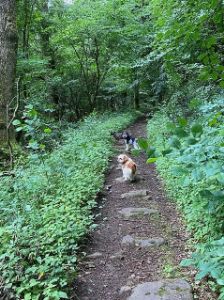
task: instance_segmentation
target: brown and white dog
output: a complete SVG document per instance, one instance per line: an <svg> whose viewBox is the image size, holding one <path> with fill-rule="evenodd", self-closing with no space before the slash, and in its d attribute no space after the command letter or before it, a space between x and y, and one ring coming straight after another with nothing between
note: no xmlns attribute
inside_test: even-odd
<svg viewBox="0 0 224 300"><path fill-rule="evenodd" d="M123 175L124 182L125 181L133 181L135 179L135 175L136 173L137 167L133 160L126 155L124 154L122 154L118 156L118 162L122 169Z"/></svg>

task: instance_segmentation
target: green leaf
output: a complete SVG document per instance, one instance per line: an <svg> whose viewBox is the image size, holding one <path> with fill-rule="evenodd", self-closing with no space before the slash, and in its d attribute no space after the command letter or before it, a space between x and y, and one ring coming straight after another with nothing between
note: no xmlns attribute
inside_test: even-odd
<svg viewBox="0 0 224 300"><path fill-rule="evenodd" d="M199 107L201 105L202 101L199 99L195 98L191 100L189 104L189 108L191 109L195 109Z"/></svg>
<svg viewBox="0 0 224 300"><path fill-rule="evenodd" d="M224 279L220 278L218 278L217 281L218 284L222 286L224 286ZM221 298L220 297L220 299L221 299Z"/></svg>
<svg viewBox="0 0 224 300"><path fill-rule="evenodd" d="M197 123L196 123L191 127L191 131L194 137L199 136L203 133L203 128L201 124Z"/></svg>
<svg viewBox="0 0 224 300"><path fill-rule="evenodd" d="M155 147L150 146L147 150L146 154L147 154L148 157L155 157L156 155L155 154L156 150Z"/></svg>
<svg viewBox="0 0 224 300"><path fill-rule="evenodd" d="M188 170L187 169L180 166L176 166L175 168L174 166L171 170L172 174L176 176L180 176L188 174Z"/></svg>
<svg viewBox="0 0 224 300"><path fill-rule="evenodd" d="M34 150L38 150L39 149L39 145L37 141L33 140L30 140L29 143L28 147Z"/></svg>
<svg viewBox="0 0 224 300"><path fill-rule="evenodd" d="M44 131L44 133L49 134L52 132L51 128L45 128Z"/></svg>
<svg viewBox="0 0 224 300"><path fill-rule="evenodd" d="M210 263L203 262L205 263L201 263L200 266L200 271L195 277L196 280L200 280L209 274L211 265Z"/></svg>
<svg viewBox="0 0 224 300"><path fill-rule="evenodd" d="M188 120L184 118L180 118L179 117L178 122L181 127L186 127L188 123L187 121Z"/></svg>
<svg viewBox="0 0 224 300"><path fill-rule="evenodd" d="M41 144L40 143L39 147L41 150L45 150L46 146L47 145Z"/></svg>
<svg viewBox="0 0 224 300"><path fill-rule="evenodd" d="M176 129L176 125L174 123L170 122L169 123L168 122L166 126L167 130L168 130L172 132Z"/></svg>
<svg viewBox="0 0 224 300"><path fill-rule="evenodd" d="M182 128L178 127L174 130L174 132L173 133L179 137L182 138L188 136L187 132Z"/></svg>
<svg viewBox="0 0 224 300"><path fill-rule="evenodd" d="M19 132L23 130L25 128L23 127L17 127L16 130L16 132Z"/></svg>
<svg viewBox="0 0 224 300"><path fill-rule="evenodd" d="M148 141L146 139L140 138L138 140L138 144L140 147L142 149L146 151L149 145L148 146Z"/></svg>
<svg viewBox="0 0 224 300"><path fill-rule="evenodd" d="M218 174L217 174L216 178L218 181L220 183L224 185L224 174L222 173Z"/></svg>
<svg viewBox="0 0 224 300"><path fill-rule="evenodd" d="M21 121L17 119L16 119L11 123L15 126L17 126L21 124Z"/></svg>
<svg viewBox="0 0 224 300"><path fill-rule="evenodd" d="M193 265L194 263L193 259L185 259L181 261L180 266L185 267L187 267Z"/></svg>
<svg viewBox="0 0 224 300"><path fill-rule="evenodd" d="M188 145L193 145L197 143L197 140L194 138L188 138L186 141Z"/></svg>
<svg viewBox="0 0 224 300"><path fill-rule="evenodd" d="M68 295L64 292L63 291L59 291L59 293L58 293L60 298L67 299L68 299Z"/></svg>
<svg viewBox="0 0 224 300"><path fill-rule="evenodd" d="M214 198L218 199L219 200L224 201L224 191L223 190L219 190L217 191L213 191L213 194Z"/></svg>
<svg viewBox="0 0 224 300"><path fill-rule="evenodd" d="M156 162L158 158L155 157L153 158L146 159L148 160L145 162L149 163L153 163Z"/></svg>
<svg viewBox="0 0 224 300"><path fill-rule="evenodd" d="M211 177L209 176L213 176L220 173L221 171L222 166L221 163L215 162L210 162L206 164L206 167L204 171L205 171L206 176Z"/></svg>
<svg viewBox="0 0 224 300"><path fill-rule="evenodd" d="M198 193L202 196L201 197L209 198L208 199L212 197L213 196L211 191L207 189L203 189L205 190L202 190Z"/></svg>
<svg viewBox="0 0 224 300"><path fill-rule="evenodd" d="M26 293L24 297L24 300L31 300L32 298L32 297L31 293Z"/></svg>
<svg viewBox="0 0 224 300"><path fill-rule="evenodd" d="M168 142L169 142L169 145L175 148L180 149L181 148L181 144L178 138L176 137L171 137Z"/></svg>
<svg viewBox="0 0 224 300"><path fill-rule="evenodd" d="M170 148L168 148L162 151L162 153L163 156L167 156L166 155L171 153L172 151L172 149Z"/></svg>
<svg viewBox="0 0 224 300"><path fill-rule="evenodd" d="M224 80L223 80L219 82L219 86L222 88L224 88Z"/></svg>

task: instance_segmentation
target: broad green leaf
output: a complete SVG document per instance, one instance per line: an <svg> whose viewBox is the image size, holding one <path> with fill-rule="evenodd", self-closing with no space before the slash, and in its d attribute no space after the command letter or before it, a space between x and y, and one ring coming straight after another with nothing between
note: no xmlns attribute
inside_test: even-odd
<svg viewBox="0 0 224 300"><path fill-rule="evenodd" d="M11 123L15 126L17 126L21 124L21 121L17 119L16 119Z"/></svg>
<svg viewBox="0 0 224 300"><path fill-rule="evenodd" d="M169 142L169 145L175 148L180 149L181 148L181 144L178 138L176 137L171 137L168 142Z"/></svg>
<svg viewBox="0 0 224 300"><path fill-rule="evenodd" d="M172 149L170 148L168 148L162 151L162 153L163 156L167 156L166 155L171 153L172 151Z"/></svg>
<svg viewBox="0 0 224 300"><path fill-rule="evenodd" d="M142 138L139 138L138 140L138 144L140 147L142 149L146 151L147 150L149 145L147 140Z"/></svg>
<svg viewBox="0 0 224 300"><path fill-rule="evenodd" d="M183 118L179 118L178 121L179 125L182 127L186 127L188 123L187 119Z"/></svg>
<svg viewBox="0 0 224 300"><path fill-rule="evenodd" d="M188 136L188 134L183 128L177 127L173 132L174 134L181 138Z"/></svg>
<svg viewBox="0 0 224 300"><path fill-rule="evenodd" d="M49 134L52 132L51 128L45 128L44 131L44 133Z"/></svg>
<svg viewBox="0 0 224 300"><path fill-rule="evenodd" d="M188 145L193 145L197 143L197 140L194 138L188 138L186 141Z"/></svg>
<svg viewBox="0 0 224 300"><path fill-rule="evenodd" d="M158 158L155 157L153 158L146 159L148 160L145 162L149 163L153 163L156 162Z"/></svg>
<svg viewBox="0 0 224 300"><path fill-rule="evenodd" d="M194 261L191 259L185 259L181 261L180 266L185 267L187 267L193 265Z"/></svg>
<svg viewBox="0 0 224 300"><path fill-rule="evenodd" d="M24 127L17 127L16 130L16 132L20 132L20 131L24 130Z"/></svg>
<svg viewBox="0 0 224 300"><path fill-rule="evenodd" d="M59 297L64 299L68 299L68 297L67 293L63 292L64 291L59 291Z"/></svg>
<svg viewBox="0 0 224 300"><path fill-rule="evenodd" d="M203 133L203 128L201 124L197 123L196 123L191 127L191 131L194 136L194 137L199 136Z"/></svg>

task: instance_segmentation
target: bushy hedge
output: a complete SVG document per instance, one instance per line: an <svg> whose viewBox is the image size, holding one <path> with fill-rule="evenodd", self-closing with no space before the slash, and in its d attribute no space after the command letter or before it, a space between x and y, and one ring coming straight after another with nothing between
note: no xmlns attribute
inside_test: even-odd
<svg viewBox="0 0 224 300"><path fill-rule="evenodd" d="M166 187L171 197L176 200L182 210L189 229L193 234L196 245L196 250L191 259L183 261L183 265L195 264L199 270L196 279L200 279L207 275L215 279L221 290L220 299L224 299L224 240L223 236L224 230L224 192L223 188L224 180L224 170L223 166L224 156L224 98L220 96L211 102L205 103L199 107L194 118L187 120L183 118L177 118L176 123L172 122L164 111L156 114L148 124L148 131L150 143L154 145L160 154L160 158L157 161L157 168L160 174L165 180Z"/></svg>
<svg viewBox="0 0 224 300"><path fill-rule="evenodd" d="M14 298L29 300L42 299L56 299L67 298L66 287L76 274L76 268L77 252L80 239L91 229L93 218L91 211L95 204L96 193L103 187L104 173L108 164L108 159L112 152L112 139L109 132L123 128L133 121L136 115L131 113L117 115L91 116L87 117L79 128L69 130L65 137L65 143L45 158L35 154L31 155L28 166L24 168L17 168L15 178L0 178L0 185L0 272L9 294Z"/></svg>

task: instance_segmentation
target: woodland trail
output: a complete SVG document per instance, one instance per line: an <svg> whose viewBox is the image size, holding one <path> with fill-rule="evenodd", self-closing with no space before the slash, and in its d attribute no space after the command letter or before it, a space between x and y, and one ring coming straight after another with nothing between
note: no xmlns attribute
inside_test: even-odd
<svg viewBox="0 0 224 300"><path fill-rule="evenodd" d="M192 300L193 296L190 284L193 274L192 270L184 271L180 270L179 264L183 257L189 256L186 247L187 235L174 204L166 198L161 181L156 172L154 165L145 163L146 158L143 154L134 158L138 167L138 181L133 183L117 182L116 178L121 177L121 170L117 169L116 155L112 160L106 178L105 187L100 200L97 221L98 227L88 238L84 250L88 255L79 262L79 275L77 280L74 284L73 300L175 300ZM140 120L128 128L134 136L146 137L146 120ZM206 300L211 298L207 296L206 291L198 289L195 293L197 293L197 299ZM118 155L124 151L124 145L118 142L116 146Z"/></svg>

